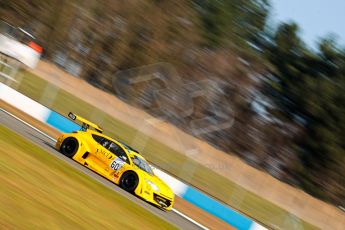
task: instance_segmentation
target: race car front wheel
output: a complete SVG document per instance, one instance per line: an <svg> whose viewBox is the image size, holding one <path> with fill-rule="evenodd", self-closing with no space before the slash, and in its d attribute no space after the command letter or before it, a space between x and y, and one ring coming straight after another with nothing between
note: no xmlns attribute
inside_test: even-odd
<svg viewBox="0 0 345 230"><path fill-rule="evenodd" d="M120 180L120 187L129 192L133 193L137 186L139 182L139 179L136 173L132 171L128 171L123 174Z"/></svg>
<svg viewBox="0 0 345 230"><path fill-rule="evenodd" d="M75 138L71 137L69 137L65 139L62 144L60 150L65 156L72 158L74 156L78 149L78 142Z"/></svg>

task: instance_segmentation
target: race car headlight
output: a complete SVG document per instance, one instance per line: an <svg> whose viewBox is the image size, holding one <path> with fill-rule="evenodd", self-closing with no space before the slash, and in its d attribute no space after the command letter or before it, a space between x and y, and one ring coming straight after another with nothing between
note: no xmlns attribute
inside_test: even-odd
<svg viewBox="0 0 345 230"><path fill-rule="evenodd" d="M153 190L159 192L159 190L158 186L151 181L147 179L146 180L147 184L149 184Z"/></svg>

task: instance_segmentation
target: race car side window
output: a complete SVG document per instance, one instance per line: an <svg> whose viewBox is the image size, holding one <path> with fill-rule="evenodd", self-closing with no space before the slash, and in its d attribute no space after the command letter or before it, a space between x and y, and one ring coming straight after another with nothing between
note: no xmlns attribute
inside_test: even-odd
<svg viewBox="0 0 345 230"><path fill-rule="evenodd" d="M120 146L113 142L103 137L93 134L92 135L93 139L105 148L109 150L109 151L113 153L118 157L119 157L127 163L130 164L127 154L125 152Z"/></svg>
<svg viewBox="0 0 345 230"><path fill-rule="evenodd" d="M92 136L94 140L100 144L101 142L104 138L100 136L96 135L93 134Z"/></svg>
<svg viewBox="0 0 345 230"><path fill-rule="evenodd" d="M93 134L92 136L94 140L104 147L107 148L108 148L110 143L111 143L111 141L103 137L96 135Z"/></svg>
<svg viewBox="0 0 345 230"><path fill-rule="evenodd" d="M126 161L126 163L130 164L127 154L125 152L120 146L113 142L111 142L108 148L109 150L110 151L116 155L118 157L125 161Z"/></svg>
<svg viewBox="0 0 345 230"><path fill-rule="evenodd" d="M99 143L103 146L103 147L108 148L111 143L111 141L105 138Z"/></svg>

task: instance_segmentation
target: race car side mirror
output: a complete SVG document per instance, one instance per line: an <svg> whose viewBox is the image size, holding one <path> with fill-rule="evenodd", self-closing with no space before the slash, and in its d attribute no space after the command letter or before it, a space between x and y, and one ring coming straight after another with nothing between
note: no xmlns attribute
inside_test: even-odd
<svg viewBox="0 0 345 230"><path fill-rule="evenodd" d="M73 120L77 119L76 118L76 114L75 116L71 111L68 115L69 118Z"/></svg>

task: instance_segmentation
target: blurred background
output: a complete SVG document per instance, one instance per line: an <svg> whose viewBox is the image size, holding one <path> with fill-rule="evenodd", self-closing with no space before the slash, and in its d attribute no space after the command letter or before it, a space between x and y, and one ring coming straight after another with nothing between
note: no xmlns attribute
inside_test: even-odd
<svg viewBox="0 0 345 230"><path fill-rule="evenodd" d="M345 206L345 93L345 49L338 44L334 36L321 37L313 48L303 42L298 24L290 21L278 23L272 20L272 2L265 0L194 0L190 1L180 0L173 1L157 0L70 0L52 0L48 1L30 0L0 0L0 20L16 27L20 27L32 35L43 49L43 59L54 63L76 77L83 79L101 89L116 95L126 102L168 121L187 132L230 154L235 154L254 167L264 171L282 181L299 188L316 197L337 206ZM186 109L184 92L201 90L205 93L192 95L192 112L181 113L157 106L157 97L156 92L168 88L154 81L132 84L130 93L123 93L114 84L120 77L132 75L123 71L138 67L151 66L157 63L170 63L180 80L169 85L169 95L177 99L166 102L176 109ZM206 127L216 125L216 129L195 130L199 120ZM168 79L173 81L177 76L169 74ZM221 125L230 120L230 125Z"/></svg>

